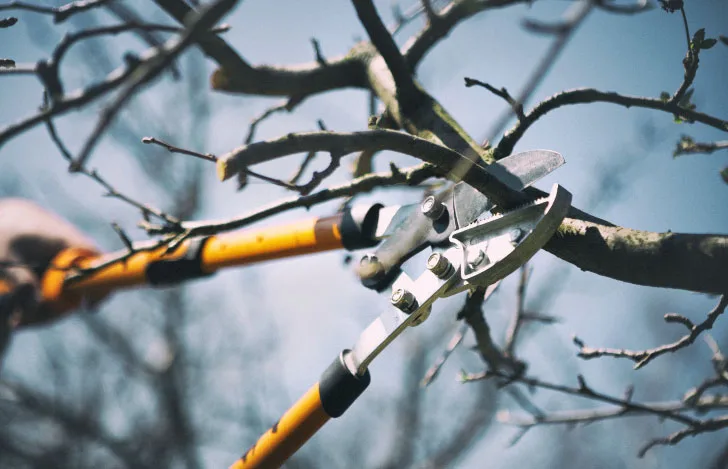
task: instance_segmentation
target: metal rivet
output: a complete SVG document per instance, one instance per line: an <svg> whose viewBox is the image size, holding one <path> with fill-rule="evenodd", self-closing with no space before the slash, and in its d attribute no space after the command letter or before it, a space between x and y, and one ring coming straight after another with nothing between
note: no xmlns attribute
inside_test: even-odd
<svg viewBox="0 0 728 469"><path fill-rule="evenodd" d="M416 299L412 293L405 289L399 288L392 293L391 299L391 303L396 307L404 312L408 312L412 310L415 304Z"/></svg>
<svg viewBox="0 0 728 469"><path fill-rule="evenodd" d="M436 220L440 218L444 212L446 206L440 202L436 201L435 196L429 196L425 198L421 205L421 210L424 215L431 219Z"/></svg>
<svg viewBox="0 0 728 469"><path fill-rule="evenodd" d="M439 278L444 278L448 276L451 272L451 264L447 258L439 253L432 253L429 257L426 265L427 269L431 271L435 275Z"/></svg>

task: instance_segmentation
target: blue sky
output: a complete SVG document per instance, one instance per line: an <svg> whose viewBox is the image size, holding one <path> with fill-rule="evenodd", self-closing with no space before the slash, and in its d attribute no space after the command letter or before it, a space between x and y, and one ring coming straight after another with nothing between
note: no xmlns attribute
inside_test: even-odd
<svg viewBox="0 0 728 469"><path fill-rule="evenodd" d="M725 139L725 134L702 125L674 124L668 114L601 104L565 107L546 116L528 131L515 150L546 148L562 152L568 164L538 184L543 189L557 182L572 192L575 204L617 224L642 230L727 233L728 229L728 188L717 173L728 164L727 152L672 158L672 149L683 132L702 142ZM637 383L636 400L674 400L710 373L709 349L698 340L691 351L659 360L635 373L629 363L610 360L578 361L570 338L575 332L590 345L643 348L674 340L683 331L663 324L662 314L675 311L699 321L717 301L704 295L635 286L585 273L543 252L535 258L530 307L564 318L561 324L529 334L520 348L534 375L575 384L575 373L583 373L596 389L619 394L630 383ZM249 327L264 310L277 337L277 366L292 397L304 391L342 348L350 346L360 331L388 300L360 287L351 271L342 267L342 253L331 253L218 274L215 279L196 283L199 295L224 294L221 306ZM524 31L519 25L523 18L556 19L571 2L545 0L477 16L459 27L425 59L418 72L421 82L475 138L482 138L506 106L483 89L463 87L464 75L518 92L547 46L547 39ZM590 87L627 94L657 96L662 91L673 92L682 80L685 39L680 16L656 10L636 16L619 16L599 11L592 13L531 99L531 105L556 92L575 87ZM634 457L640 443L650 436L664 434L674 429L651 418L596 424L569 432L557 427L533 429L515 448L506 447L514 429L496 424L460 467L511 466L526 464L545 468L562 440L582 442L582 452L572 458L585 464L608 453L614 460L612 467L697 467L725 437L710 435L688 440L676 448L659 448L642 461ZM313 60L310 39L316 36L328 58L343 54L365 34L350 3L319 0L314 2L247 0L225 20L234 27L224 37L251 63L291 64ZM112 218L131 228L139 216L133 210L97 196L101 189L66 173L64 163L40 128L0 148L0 156L24 194L80 222L109 250L121 247L107 227ZM372 368L374 382L363 398L341 419L326 426L320 441L333 441L401 386L399 375L408 364L411 343L426 334L442 334L443 348L453 328L452 313L444 310L439 318L419 328L382 355ZM274 138L291 131L313 130L319 117L333 130L357 130L366 127L366 94L344 90L307 100L294 114L276 117L259 126L258 139ZM277 100L212 94L210 134L202 151L220 154L242 143L250 119ZM207 173L204 218L230 217L286 195L278 188L259 185L238 195L233 184L216 182L213 167L202 167ZM702 53L694 97L699 110L724 118L728 104L725 82L728 47L720 44ZM158 194L127 154L145 148L124 148L107 138L91 160L119 187L153 203ZM451 359L428 400L434 416L448 412L470 392L452 378L461 367L478 370L471 352L463 349ZM5 123L35 111L41 88L29 78L5 77L0 92L0 122ZM718 0L686 1L691 33L704 26L708 38L727 33L728 3ZM515 280L508 279L487 309L493 330L500 332L515 303ZM49 53L24 38L28 31L20 29L10 42L2 41L0 54L28 63ZM77 148L93 126L93 113L72 113L57 124L73 148ZM158 85L147 90L140 102L172 127L185 120L163 108L171 92ZM544 409L579 408L590 404L540 392L536 399ZM414 200L419 196L410 191L378 193L366 199L397 203ZM25 367L20 347L32 348L33 338L28 333L18 336L12 356L18 369ZM260 167L270 174L290 172L291 161L273 162ZM210 464L224 464L238 449L207 454ZM413 160L386 153L377 157L377 167L384 170L391 159L401 163ZM84 72L68 64L69 83L82 83ZM139 48L135 39L120 37L121 48ZM310 210L314 214L328 214L337 204L329 204ZM389 23L389 1L375 2ZM300 211L277 217L275 221L308 216ZM728 336L720 324L714 334L719 343ZM122 309L125 293L106 309ZM331 183L344 180L343 171L332 178ZM500 407L513 407L507 399L500 398ZM24 12L20 20L39 21ZM284 410L271 405L272 415ZM402 37L417 31L411 26Z"/></svg>

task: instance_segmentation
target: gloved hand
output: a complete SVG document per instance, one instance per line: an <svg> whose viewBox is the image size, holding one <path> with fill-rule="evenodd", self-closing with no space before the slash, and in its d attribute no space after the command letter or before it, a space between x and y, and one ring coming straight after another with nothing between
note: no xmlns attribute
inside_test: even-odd
<svg viewBox="0 0 728 469"><path fill-rule="evenodd" d="M29 201L21 199L0 199L0 355L11 331L19 325L43 323L54 319L57 315L41 304L40 284L43 274L57 254L68 247L83 248L98 252L91 241L67 221Z"/></svg>

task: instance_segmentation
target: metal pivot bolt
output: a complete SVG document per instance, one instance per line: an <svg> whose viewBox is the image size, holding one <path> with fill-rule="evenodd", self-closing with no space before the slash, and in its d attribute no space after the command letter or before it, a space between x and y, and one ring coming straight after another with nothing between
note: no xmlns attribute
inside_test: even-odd
<svg viewBox="0 0 728 469"><path fill-rule="evenodd" d="M509 236L510 241L513 246L514 244L514 246L520 242L524 235L524 231L522 229L518 228L514 228L514 229L510 231Z"/></svg>
<svg viewBox="0 0 728 469"><path fill-rule="evenodd" d="M431 271L434 275L441 279L445 278L450 274L452 270L452 266L448 259L444 256L437 252L431 254L428 259L426 265L427 269Z"/></svg>
<svg viewBox="0 0 728 469"><path fill-rule="evenodd" d="M399 288L392 293L391 299L391 303L396 307L402 311L408 313L414 308L416 300L415 296L409 291L401 288Z"/></svg>
<svg viewBox="0 0 728 469"><path fill-rule="evenodd" d="M436 220L440 218L444 212L446 206L440 202L436 201L435 196L429 196L425 198L421 205L421 210L424 215L433 220Z"/></svg>
<svg viewBox="0 0 728 469"><path fill-rule="evenodd" d="M467 262L470 268L474 269L486 261L487 257L484 251L480 249L476 249L469 252L467 256Z"/></svg>
<svg viewBox="0 0 728 469"><path fill-rule="evenodd" d="M360 260L359 271L360 275L364 278L375 278L383 274L384 269L381 263L378 259L376 255L372 254L365 254Z"/></svg>

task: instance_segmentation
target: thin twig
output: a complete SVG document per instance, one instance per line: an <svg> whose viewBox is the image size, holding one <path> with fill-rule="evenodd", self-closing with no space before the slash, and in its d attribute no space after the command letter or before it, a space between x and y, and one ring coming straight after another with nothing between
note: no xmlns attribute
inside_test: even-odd
<svg viewBox="0 0 728 469"><path fill-rule="evenodd" d="M728 140L712 142L695 142L690 136L683 135L680 140L676 145L673 156L678 156L688 154L696 154L701 153L710 154L716 151L728 149Z"/></svg>
<svg viewBox="0 0 728 469"><path fill-rule="evenodd" d="M55 23L61 23L74 15L94 8L100 7L113 0L80 0L56 7L52 7L20 1L12 1L4 4L0 4L0 11L7 10L23 10L52 15Z"/></svg>
<svg viewBox="0 0 728 469"><path fill-rule="evenodd" d="M489 84L469 77L464 77L466 87L479 86L483 87L497 96L503 99L509 104L519 120L525 118L523 107L523 105L515 100L509 93L505 87L497 89Z"/></svg>
<svg viewBox="0 0 728 469"><path fill-rule="evenodd" d="M526 289L530 276L530 269L526 263L520 268L520 277L517 292L517 305L506 333L503 350L505 354L512 357L514 355L519 331L524 321L524 316L526 313L525 307Z"/></svg>
<svg viewBox="0 0 728 469"><path fill-rule="evenodd" d="M84 168L81 173L90 178L99 184L107 191L104 196L118 199L138 209L142 212L142 217L146 220L150 214L163 221L168 228L173 229L173 227L179 228L180 224L180 220L150 205L139 202L117 190L100 175L96 169L88 170ZM57 147L64 158L69 164L73 161L73 157L57 133L55 126L51 119L46 120L46 127L52 140Z"/></svg>
<svg viewBox="0 0 728 469"><path fill-rule="evenodd" d="M633 368L638 369L644 366L657 357L664 354L674 352L691 345L700 334L705 331L711 329L716 320L724 311L728 303L728 294L724 294L714 309L710 311L705 321L696 325L686 318L676 314L666 314L664 318L666 322L683 324L689 331L689 333L672 343L651 349L639 351L634 351L622 349L598 348L587 347L581 339L574 337L573 341L579 348L578 356L585 359L591 359L606 356L621 358L627 358L637 363Z"/></svg>
<svg viewBox="0 0 728 469"><path fill-rule="evenodd" d="M251 120L249 127L248 133L245 139L245 144L249 144L252 143L255 137L255 133L259 124L274 114L282 111L291 112L301 101L291 98L285 100L279 104L271 107L267 109L262 113Z"/></svg>
<svg viewBox="0 0 728 469"><path fill-rule="evenodd" d="M535 378L525 376L511 375L495 370L489 370L485 372L475 374L461 373L460 378L461 382L469 382L495 378L501 378L513 382L524 384L530 387L540 388L608 403L620 406L630 412L650 413L660 417L688 425L698 424L699 420L670 411L651 407L650 405L633 402L631 398L615 397L596 391L587 385L583 376L578 374L579 387L572 387L548 382Z"/></svg>
<svg viewBox="0 0 728 469"><path fill-rule="evenodd" d="M112 103L103 110L94 129L71 166L71 171L77 171L82 168L107 128L113 121L122 108L140 89L144 85L161 73L174 59L178 55L189 46L193 44L197 37L208 30L236 4L238 0L217 0L195 12L186 29L179 37L169 40L162 49L142 63L136 72L124 86Z"/></svg>

